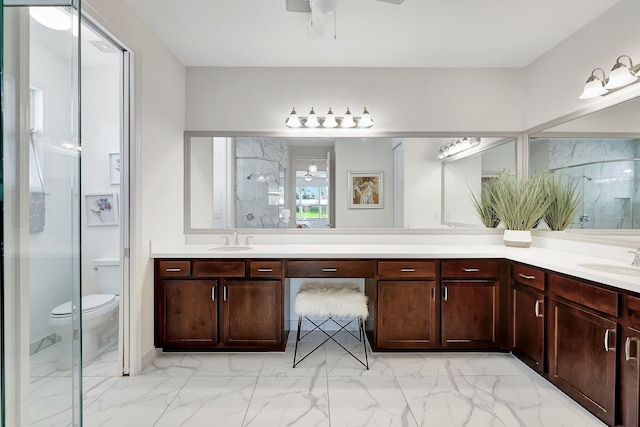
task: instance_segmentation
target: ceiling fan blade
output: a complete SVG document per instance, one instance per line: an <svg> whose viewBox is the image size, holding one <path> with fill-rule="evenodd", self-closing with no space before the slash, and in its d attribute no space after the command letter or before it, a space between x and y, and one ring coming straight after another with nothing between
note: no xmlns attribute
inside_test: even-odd
<svg viewBox="0 0 640 427"><path fill-rule="evenodd" d="M398 5L402 4L405 1L403 0L377 0L380 1L390 3Z"/></svg>

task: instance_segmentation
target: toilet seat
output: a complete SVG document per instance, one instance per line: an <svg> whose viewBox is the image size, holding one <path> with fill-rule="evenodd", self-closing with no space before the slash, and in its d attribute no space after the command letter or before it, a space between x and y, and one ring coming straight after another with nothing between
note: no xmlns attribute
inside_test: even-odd
<svg viewBox="0 0 640 427"><path fill-rule="evenodd" d="M118 296L114 294L93 294L91 295L87 295L82 298L83 315L86 314L92 313L112 304ZM72 313L72 305L71 300L55 307L51 312L51 318L63 318L70 317ZM73 305L73 313L78 309Z"/></svg>

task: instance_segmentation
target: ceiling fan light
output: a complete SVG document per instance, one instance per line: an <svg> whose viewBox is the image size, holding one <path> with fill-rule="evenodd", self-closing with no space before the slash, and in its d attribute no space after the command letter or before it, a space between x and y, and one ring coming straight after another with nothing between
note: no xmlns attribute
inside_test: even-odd
<svg viewBox="0 0 640 427"><path fill-rule="evenodd" d="M330 108L327 114L323 123L322 124L323 127L328 128L334 128L338 126L338 123L336 119L334 114Z"/></svg>
<svg viewBox="0 0 640 427"><path fill-rule="evenodd" d="M312 176L308 171L304 176L304 180L308 182L310 182L312 180Z"/></svg>
<svg viewBox="0 0 640 427"><path fill-rule="evenodd" d="M305 123L305 127L311 128L315 128L320 126L317 116L313 108L313 106L307 118Z"/></svg>
<svg viewBox="0 0 640 427"><path fill-rule="evenodd" d="M639 77L632 72L633 64L631 60L628 56L624 55L619 57L611 72L607 84L603 87L606 89L616 89L627 85L636 81ZM630 67L628 67L619 61L624 57L629 58Z"/></svg>
<svg viewBox="0 0 640 427"><path fill-rule="evenodd" d="M292 128L298 128L302 126L302 124L294 108L293 107L292 111L289 116L285 123L287 127Z"/></svg>
<svg viewBox="0 0 640 427"><path fill-rule="evenodd" d="M356 124L352 114L349 109L348 107L347 110L340 125L341 127L346 128L351 128L356 126Z"/></svg>
<svg viewBox="0 0 640 427"><path fill-rule="evenodd" d="M369 128L373 126L373 121L371 118L370 114L365 107L362 115L358 123L358 127L365 128Z"/></svg>

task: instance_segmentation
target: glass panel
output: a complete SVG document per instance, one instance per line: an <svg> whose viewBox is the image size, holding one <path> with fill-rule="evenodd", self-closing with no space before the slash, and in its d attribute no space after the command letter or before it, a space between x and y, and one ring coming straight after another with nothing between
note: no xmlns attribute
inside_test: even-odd
<svg viewBox="0 0 640 427"><path fill-rule="evenodd" d="M79 28L78 10L70 7L42 7L32 8L3 6L2 56L4 73L2 82L3 190L3 242L5 251L2 281L4 294L3 309L6 315L4 342L5 372L5 425L81 425L81 343L79 175L80 166L79 113Z"/></svg>

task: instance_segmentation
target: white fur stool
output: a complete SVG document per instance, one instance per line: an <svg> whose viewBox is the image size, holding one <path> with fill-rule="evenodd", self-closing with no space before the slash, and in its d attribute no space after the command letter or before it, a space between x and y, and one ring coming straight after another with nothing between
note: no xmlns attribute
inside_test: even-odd
<svg viewBox="0 0 640 427"><path fill-rule="evenodd" d="M364 322L368 316L367 298L360 290L358 284L350 283L304 282L296 297L295 307L298 318L298 327L294 355L293 368L317 349L330 340L335 342L359 362L368 370L368 360L365 335ZM306 336L317 329L328 337L303 357L296 361L297 357L298 343ZM365 358L364 362L341 344L333 336L344 330L363 343ZM330 320L340 328L331 335L321 327ZM301 336L301 330L303 320L304 318L315 327ZM357 320L359 333L358 337L346 327ZM343 325L333 318L351 318ZM327 318L321 322L316 323L311 317Z"/></svg>

